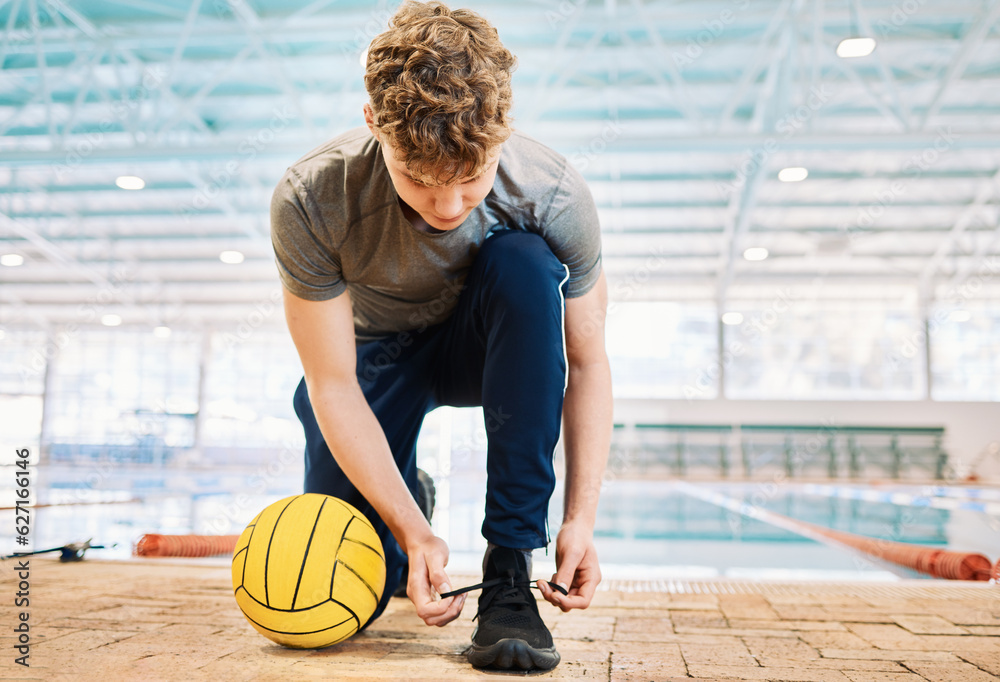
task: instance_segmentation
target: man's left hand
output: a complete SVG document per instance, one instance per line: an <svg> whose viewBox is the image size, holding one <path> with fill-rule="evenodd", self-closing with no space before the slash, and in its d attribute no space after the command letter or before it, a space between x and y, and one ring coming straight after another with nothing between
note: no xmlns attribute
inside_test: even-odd
<svg viewBox="0 0 1000 682"><path fill-rule="evenodd" d="M593 530L585 525L569 522L563 524L558 534L556 544L556 557L557 571L551 580L567 589L568 595L563 595L553 589L543 580L538 580L538 586L544 598L565 612L574 609L584 609L589 606L601 578L601 574L596 551L593 542Z"/></svg>

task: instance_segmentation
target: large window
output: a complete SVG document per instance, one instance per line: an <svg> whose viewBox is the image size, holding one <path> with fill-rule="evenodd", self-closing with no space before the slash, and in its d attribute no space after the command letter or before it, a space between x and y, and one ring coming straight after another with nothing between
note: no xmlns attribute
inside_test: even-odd
<svg viewBox="0 0 1000 682"><path fill-rule="evenodd" d="M924 328L916 310L872 302L835 303L829 302L807 302L779 298L763 304L733 304L726 311L742 313L742 323L725 326L725 346L731 353L727 370L726 396L735 399L834 399L910 400L923 398L926 390Z"/></svg>
<svg viewBox="0 0 1000 682"><path fill-rule="evenodd" d="M609 306L606 334L606 342L612 370L614 395L621 398L685 398L710 399L717 396L718 372L716 315L714 308L663 302L611 302Z"/></svg>
<svg viewBox="0 0 1000 682"><path fill-rule="evenodd" d="M36 462L39 452L45 373L47 365L47 337L44 332L5 330L0 332L0 448L0 465L14 462L15 450L28 448L32 454L29 461Z"/></svg>
<svg viewBox="0 0 1000 682"><path fill-rule="evenodd" d="M929 324L932 354L932 398L938 400L1000 401L1000 302L966 303L960 307L948 306L937 307L932 311Z"/></svg>
<svg viewBox="0 0 1000 682"><path fill-rule="evenodd" d="M69 335L50 369L46 435L53 460L110 456L131 461L161 462L171 448L192 447L194 440L194 425L198 404L199 358L200 335L175 332L169 338L159 338L150 331L116 330L89 330Z"/></svg>
<svg viewBox="0 0 1000 682"><path fill-rule="evenodd" d="M246 340L225 332L212 335L211 353L207 366L204 445L217 448L278 447L290 441L304 441L301 425L295 415L292 403L294 391L302 376L301 364L288 332L257 330Z"/></svg>

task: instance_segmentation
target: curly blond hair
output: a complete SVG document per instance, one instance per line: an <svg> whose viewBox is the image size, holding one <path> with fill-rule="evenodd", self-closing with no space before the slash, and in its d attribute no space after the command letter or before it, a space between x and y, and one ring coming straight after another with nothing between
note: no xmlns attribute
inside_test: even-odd
<svg viewBox="0 0 1000 682"><path fill-rule="evenodd" d="M390 143L397 158L403 163L414 178L429 184L446 184L462 179L476 177L491 163L497 149L511 134L509 111L512 99L510 80L517 60L501 43L496 29L476 12L464 9L451 10L441 2L421 3L407 0L390 20L390 28L373 40L368 50L365 79L376 130L381 138Z"/></svg>

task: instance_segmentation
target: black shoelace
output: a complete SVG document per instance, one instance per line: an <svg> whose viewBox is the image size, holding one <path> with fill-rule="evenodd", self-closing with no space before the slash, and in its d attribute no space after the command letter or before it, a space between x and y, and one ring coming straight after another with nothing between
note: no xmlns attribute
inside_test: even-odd
<svg viewBox="0 0 1000 682"><path fill-rule="evenodd" d="M442 599L458 595L478 589L486 589L500 585L506 584L510 587L521 587L526 586L530 588L539 589L535 583L531 581L521 582L515 582L513 575L493 579L474 585L451 591L440 595ZM550 581L546 581L549 586L554 590L564 595L568 595L568 591L562 586Z"/></svg>
<svg viewBox="0 0 1000 682"><path fill-rule="evenodd" d="M508 575L442 594L442 599L478 589L491 590L485 593L486 604L513 606L520 608L527 606L526 599L532 599L523 591L527 588L539 589L533 581L515 581L514 575ZM565 595L569 593L561 586L550 581L546 581L551 588ZM481 606L473 620L478 619L489 606L485 607Z"/></svg>

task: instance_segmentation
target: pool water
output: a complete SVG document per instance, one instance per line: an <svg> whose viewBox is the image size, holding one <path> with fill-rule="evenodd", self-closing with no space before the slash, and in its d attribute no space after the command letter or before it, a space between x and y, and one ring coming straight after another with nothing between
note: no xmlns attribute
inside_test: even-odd
<svg viewBox="0 0 1000 682"><path fill-rule="evenodd" d="M977 504L964 504L973 494L960 488L942 488L927 496L922 488L898 486L873 497L871 487L813 486L796 483L773 484L689 483L622 480L607 481L602 493L594 539L605 576L636 579L734 577L745 578L888 580L923 576L909 570L874 563L849 550L817 542L759 516L735 511L740 504L789 518L870 537L980 553L995 561L1000 553L1000 503ZM93 543L118 546L88 553L92 557L128 559L135 540L144 533L237 534L269 502L300 491L301 475L295 471L261 480L247 473L204 474L118 471L95 484L73 468L40 468L38 501L52 505L31 510L32 548L44 549L93 538ZM436 477L438 496L433 528L450 543L452 570L476 572L486 545L482 535L484 476L467 471ZM561 519L561 485L550 503L550 526L554 541ZM537 570L544 571L554 567L554 550L535 552ZM20 549L5 532L0 550L4 555ZM0 524L13 528L13 510L0 512ZM14 500L12 488L0 491L6 500ZM927 502L951 499L951 504ZM717 501L730 500L729 509Z"/></svg>

